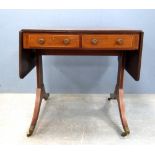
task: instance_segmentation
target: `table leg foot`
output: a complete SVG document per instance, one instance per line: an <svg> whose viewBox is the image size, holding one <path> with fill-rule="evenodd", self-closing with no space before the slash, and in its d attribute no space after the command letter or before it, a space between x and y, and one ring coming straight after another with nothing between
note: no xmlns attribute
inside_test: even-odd
<svg viewBox="0 0 155 155"><path fill-rule="evenodd" d="M28 137L30 137L32 135L35 128L35 125L31 125L28 131L27 136Z"/></svg>
<svg viewBox="0 0 155 155"><path fill-rule="evenodd" d="M47 100L48 99L50 94L48 93L44 93L43 95L43 99Z"/></svg>
<svg viewBox="0 0 155 155"><path fill-rule="evenodd" d="M127 126L124 132L122 132L121 136L124 137L130 134L130 131L128 127Z"/></svg>
<svg viewBox="0 0 155 155"><path fill-rule="evenodd" d="M42 98L46 100L48 99L50 94L48 93L46 93L45 88L43 83L42 86Z"/></svg>
<svg viewBox="0 0 155 155"><path fill-rule="evenodd" d="M116 99L116 95L113 93L111 93L109 99L108 97L108 101L113 100L111 99Z"/></svg>

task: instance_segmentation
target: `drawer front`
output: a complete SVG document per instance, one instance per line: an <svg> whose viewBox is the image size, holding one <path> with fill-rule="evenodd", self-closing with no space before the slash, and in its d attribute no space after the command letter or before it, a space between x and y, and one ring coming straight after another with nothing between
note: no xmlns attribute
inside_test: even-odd
<svg viewBox="0 0 155 155"><path fill-rule="evenodd" d="M111 49L118 50L122 50L126 49L129 50L133 50L138 49L139 43L139 35L137 34L93 34L87 34L82 36L82 46L83 48L100 49L106 49L113 50Z"/></svg>
<svg viewBox="0 0 155 155"><path fill-rule="evenodd" d="M39 33L33 34L29 33L25 33L24 35L23 33L23 47L26 48L79 48L79 35L57 34L49 34L41 33L37 34Z"/></svg>

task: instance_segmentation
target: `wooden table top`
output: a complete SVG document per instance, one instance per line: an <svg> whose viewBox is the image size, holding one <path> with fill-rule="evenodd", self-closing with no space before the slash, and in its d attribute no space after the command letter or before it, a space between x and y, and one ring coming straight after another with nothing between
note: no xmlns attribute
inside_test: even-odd
<svg viewBox="0 0 155 155"><path fill-rule="evenodd" d="M32 70L35 65L35 52L39 53L42 55L65 55L63 56L71 55L78 56L82 55L103 56L118 56L124 54L126 55L126 63L125 69L135 80L139 80L140 76L141 60L142 55L143 37L144 32L142 30L123 28L55 28L48 29L22 29L19 33L19 59L20 77L23 78Z"/></svg>

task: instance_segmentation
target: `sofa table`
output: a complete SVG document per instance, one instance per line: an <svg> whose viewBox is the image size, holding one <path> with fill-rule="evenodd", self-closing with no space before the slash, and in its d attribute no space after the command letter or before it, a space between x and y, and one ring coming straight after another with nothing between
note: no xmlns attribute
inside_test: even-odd
<svg viewBox="0 0 155 155"><path fill-rule="evenodd" d="M31 136L35 128L37 122L41 104L42 100L43 99L47 100L49 95L50 94L46 93L43 80L42 55L46 55L81 56L118 56L118 67L117 82L115 88L114 93L110 94L108 100L115 99L117 100L118 104L121 122L124 130L121 136L125 136L130 133L127 121L125 112L124 93L123 85L124 79L124 70L126 70L137 82L140 78L141 59L142 53L143 35L143 31L139 30L112 29L72 29L50 30L24 29L19 32L19 72L20 78L24 78L36 65L36 78L37 84L35 104L32 120L27 136Z"/></svg>

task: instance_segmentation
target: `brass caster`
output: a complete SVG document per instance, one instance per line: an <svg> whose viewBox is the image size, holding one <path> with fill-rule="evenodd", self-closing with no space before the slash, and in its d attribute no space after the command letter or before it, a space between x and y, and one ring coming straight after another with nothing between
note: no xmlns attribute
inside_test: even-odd
<svg viewBox="0 0 155 155"><path fill-rule="evenodd" d="M114 94L110 94L110 98L109 96L108 101L110 101L112 99L116 99L116 95Z"/></svg>
<svg viewBox="0 0 155 155"><path fill-rule="evenodd" d="M130 134L129 128L124 129L126 130L120 135L123 137L124 137Z"/></svg>
<svg viewBox="0 0 155 155"><path fill-rule="evenodd" d="M50 94L49 93L45 93L43 96L44 99L47 100Z"/></svg>
<svg viewBox="0 0 155 155"><path fill-rule="evenodd" d="M27 137L30 137L33 133L35 126L35 125L31 126L30 127L30 128L27 134Z"/></svg>

